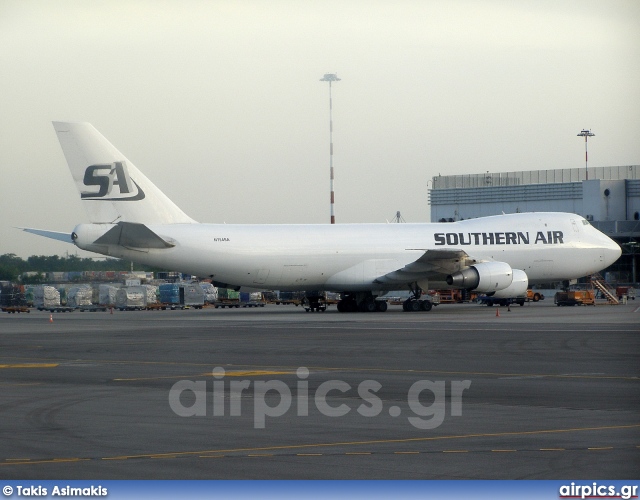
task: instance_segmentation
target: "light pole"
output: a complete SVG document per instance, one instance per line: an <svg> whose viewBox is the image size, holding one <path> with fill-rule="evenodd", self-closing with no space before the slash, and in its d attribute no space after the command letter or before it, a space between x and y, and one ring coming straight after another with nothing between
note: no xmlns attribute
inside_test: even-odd
<svg viewBox="0 0 640 500"><path fill-rule="evenodd" d="M586 180L588 180L588 160L587 143L588 137L596 135L589 130L584 129L576 136L584 136L585 140L585 164Z"/></svg>
<svg viewBox="0 0 640 500"><path fill-rule="evenodd" d="M335 225L335 219L334 204L335 200L334 191L334 178L333 155L333 150L332 133L333 129L332 120L332 94L331 92L332 82L340 81L336 74L326 74L319 80L329 82L329 100L330 122L330 223Z"/></svg>

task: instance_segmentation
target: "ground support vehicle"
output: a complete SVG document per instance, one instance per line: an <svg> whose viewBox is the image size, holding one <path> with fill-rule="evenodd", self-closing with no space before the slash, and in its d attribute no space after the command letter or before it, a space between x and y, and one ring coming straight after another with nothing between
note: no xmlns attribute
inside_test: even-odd
<svg viewBox="0 0 640 500"><path fill-rule="evenodd" d="M634 287L632 286L617 286L616 289L616 294L619 300L622 300L624 296L628 296L626 297L631 300L635 300L636 296L636 291Z"/></svg>
<svg viewBox="0 0 640 500"><path fill-rule="evenodd" d="M558 306L592 305L595 305L595 293L591 290L571 290L569 291L556 292L554 299L554 303Z"/></svg>

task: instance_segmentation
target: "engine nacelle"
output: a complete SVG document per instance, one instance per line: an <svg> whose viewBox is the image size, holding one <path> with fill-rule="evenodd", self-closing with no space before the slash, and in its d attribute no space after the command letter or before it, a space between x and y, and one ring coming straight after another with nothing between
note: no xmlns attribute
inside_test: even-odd
<svg viewBox="0 0 640 500"><path fill-rule="evenodd" d="M528 286L528 277L524 271L516 269L512 269L513 273L513 282L506 288L495 292L492 298L511 298L526 297Z"/></svg>
<svg viewBox="0 0 640 500"><path fill-rule="evenodd" d="M510 286L513 280L513 271L509 264L502 262L486 262L480 263L448 276L447 275L446 281L448 285L463 289L474 290L479 292L488 293L494 292L505 289Z"/></svg>

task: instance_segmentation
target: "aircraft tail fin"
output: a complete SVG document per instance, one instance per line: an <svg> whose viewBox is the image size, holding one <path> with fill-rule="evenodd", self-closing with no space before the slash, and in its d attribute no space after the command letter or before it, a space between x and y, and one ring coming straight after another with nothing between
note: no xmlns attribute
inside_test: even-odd
<svg viewBox="0 0 640 500"><path fill-rule="evenodd" d="M73 177L81 197L82 203L92 223L113 223L119 221L147 224L191 223L195 222L178 207L103 136L90 123L72 122L52 122Z"/></svg>

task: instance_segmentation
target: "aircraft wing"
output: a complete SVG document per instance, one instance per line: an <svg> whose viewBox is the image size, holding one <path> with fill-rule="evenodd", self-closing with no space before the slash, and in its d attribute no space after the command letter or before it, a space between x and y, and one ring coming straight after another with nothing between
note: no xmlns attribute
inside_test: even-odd
<svg viewBox="0 0 640 500"><path fill-rule="evenodd" d="M451 274L475 262L464 250L443 250L425 249L423 254L416 260L404 266L404 267L388 273L375 279L374 283L387 285L390 284L405 285L409 283L417 282L430 279L439 278L443 279L447 275Z"/></svg>

